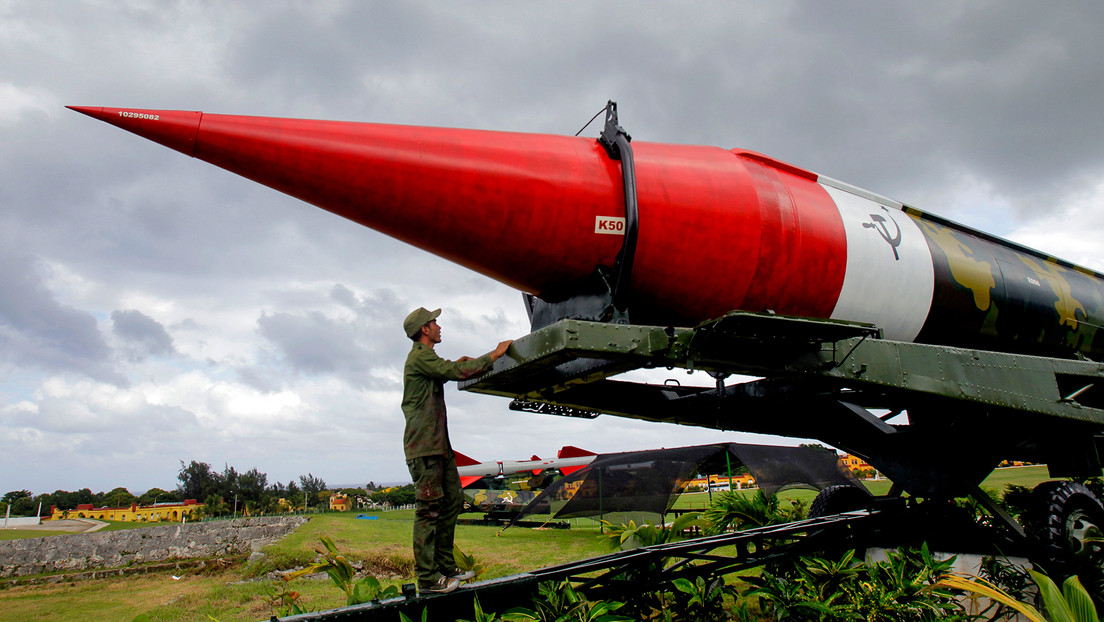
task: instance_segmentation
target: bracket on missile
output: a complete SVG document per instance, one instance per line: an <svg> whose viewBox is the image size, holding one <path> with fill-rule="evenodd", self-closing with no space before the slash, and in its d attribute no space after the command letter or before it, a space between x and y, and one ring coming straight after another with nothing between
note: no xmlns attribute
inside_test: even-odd
<svg viewBox="0 0 1104 622"><path fill-rule="evenodd" d="M1052 476L1099 476L1104 438L1104 364L1081 360L1049 358L885 340L877 328L868 324L735 312L690 329L563 320L520 338L490 372L461 384L463 390L515 398L515 408L538 410L537 405L550 404L561 414L600 414L721 429L815 438L864 458L913 496L953 496L970 494L999 461L1014 459L1048 463ZM731 374L763 377L717 388L634 382L613 378L620 373L643 368L702 370L722 379ZM908 424L894 423L906 411Z"/></svg>

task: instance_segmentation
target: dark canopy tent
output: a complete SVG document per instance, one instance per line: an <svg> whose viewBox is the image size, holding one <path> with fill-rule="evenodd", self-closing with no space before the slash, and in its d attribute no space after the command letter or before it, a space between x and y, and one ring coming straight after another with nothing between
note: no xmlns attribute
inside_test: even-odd
<svg viewBox="0 0 1104 622"><path fill-rule="evenodd" d="M740 464L746 466L764 494L770 496L785 488L803 486L819 490L831 485L861 485L842 464L834 451L821 447L791 447L730 443L600 455L585 468L558 480L543 491L513 519L512 523L549 506L551 499L567 500L556 513L555 518L583 517L618 512L644 512L667 514L684 485L698 473L729 473Z"/></svg>

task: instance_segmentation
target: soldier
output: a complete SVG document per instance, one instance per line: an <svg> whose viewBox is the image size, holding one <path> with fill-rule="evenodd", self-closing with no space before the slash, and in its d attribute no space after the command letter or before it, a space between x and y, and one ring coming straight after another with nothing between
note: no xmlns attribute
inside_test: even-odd
<svg viewBox="0 0 1104 622"><path fill-rule="evenodd" d="M405 418L404 447L405 457L415 488L416 507L413 534L413 547L418 591L422 593L447 593L457 588L461 580L471 579L475 573L458 570L453 555L453 545L456 521L463 504L461 484L448 434L443 384L449 380L460 380L486 372L506 351L513 340L503 341L491 352L475 358L465 356L453 361L440 358L434 351L435 345L441 342L441 330L436 321L442 310L430 311L421 307L408 314L404 322L404 333L415 342L404 366L404 389L402 408Z"/></svg>

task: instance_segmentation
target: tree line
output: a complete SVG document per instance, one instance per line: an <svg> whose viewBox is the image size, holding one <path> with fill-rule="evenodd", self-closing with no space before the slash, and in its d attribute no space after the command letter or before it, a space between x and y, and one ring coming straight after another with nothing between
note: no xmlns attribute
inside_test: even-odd
<svg viewBox="0 0 1104 622"><path fill-rule="evenodd" d="M42 515L49 515L51 505L61 510L76 510L78 505L91 504L95 507L125 507L135 504L142 506L194 499L204 504L203 514L209 516L272 514L318 508L327 509L332 493L344 494L354 501L354 507L383 504L404 505L414 502L412 484L389 490L370 481L364 488L329 489L324 480L309 473L287 483L277 482L269 484L267 475L255 468L242 472L227 464L221 472L213 469L210 464L193 460L189 464L182 461L175 490L152 488L137 496L132 494L125 487L118 487L108 492L93 493L88 487L74 492L61 490L35 495L28 490L10 491L0 497L0 513L7 514L9 506L11 516L36 516L41 503Z"/></svg>

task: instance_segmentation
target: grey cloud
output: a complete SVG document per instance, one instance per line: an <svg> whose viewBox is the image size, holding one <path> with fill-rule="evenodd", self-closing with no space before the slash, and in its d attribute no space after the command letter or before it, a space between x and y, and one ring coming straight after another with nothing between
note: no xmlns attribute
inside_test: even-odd
<svg viewBox="0 0 1104 622"><path fill-rule="evenodd" d="M481 321L490 326L492 332L501 335L506 335L510 328L511 322L502 309L497 308L495 315L481 314Z"/></svg>
<svg viewBox="0 0 1104 622"><path fill-rule="evenodd" d="M976 174L1026 209L1033 199L1063 190L1089 167L1098 172L1104 153L1104 124L1088 123L1104 70L1099 63L1086 61L1095 56L1101 42L1093 24L1104 18L1104 7L1096 3L1074 3L1048 7L1015 3L955 5L905 3L885 4L805 5L808 10L795 11L785 31L799 34L787 39L788 54L798 72L788 81L769 80L757 91L758 107L771 98L779 106L769 115L779 155L833 176L886 193L938 184L966 170ZM776 125L781 121L792 124L790 131Z"/></svg>
<svg viewBox="0 0 1104 622"><path fill-rule="evenodd" d="M392 291L388 289L378 289L359 298L352 290L343 285L337 284L331 289L331 298L357 311L358 319L376 325L380 325L393 320L397 317L404 318L409 311L409 303L402 300ZM394 326L401 326L401 321Z"/></svg>
<svg viewBox="0 0 1104 622"><path fill-rule="evenodd" d="M331 290L330 297L349 309L356 309L358 305L358 301L354 292L347 287L341 284L335 284Z"/></svg>
<svg viewBox="0 0 1104 622"><path fill-rule="evenodd" d="M111 313L114 333L126 342L130 349L133 360L141 360L149 356L172 355L176 353L172 338L162 324L137 310L116 310Z"/></svg>
<svg viewBox="0 0 1104 622"><path fill-rule="evenodd" d="M401 339L401 320L408 311L405 304L391 290L378 290L361 297L345 285L337 284L330 291L330 299L355 312L352 318L335 319L318 310L312 310L301 313L270 313L258 318L259 333L277 349L279 360L296 372L315 375L334 374L356 388L393 388L393 382L381 378L372 370L395 365L405 357L409 342ZM252 385L263 390L272 390L274 376L279 373L275 368L239 370L240 376ZM379 339L382 334L395 339Z"/></svg>
<svg viewBox="0 0 1104 622"><path fill-rule="evenodd" d="M74 398L47 398L40 401L40 411L33 416L25 416L26 421L15 421L48 433L77 433L89 436L89 452L102 453L104 448L94 449L95 442L104 445L116 445L110 439L117 439L122 435L130 437L148 432L163 434L169 430L182 434L187 430L196 430L199 424L195 414L178 407L146 404L139 408L126 410L93 404L90 400Z"/></svg>
<svg viewBox="0 0 1104 622"><path fill-rule="evenodd" d="M295 372L310 375L333 375L354 388L385 389L394 388L394 383L381 377L374 371L374 367L385 367L400 359L396 356L381 355L370 335L359 334L354 323L335 321L316 311L300 315L281 313L262 316L258 321L260 334L278 349L279 360ZM272 391L280 380L279 373L271 369L254 368L247 371L239 368L239 377L258 389Z"/></svg>
<svg viewBox="0 0 1104 622"><path fill-rule="evenodd" d="M281 390L287 380L286 375L268 365L255 365L253 366L240 366L235 369L238 379L246 385L265 393L272 393Z"/></svg>
<svg viewBox="0 0 1104 622"><path fill-rule="evenodd" d="M367 366L365 351L358 347L354 327L350 324L335 321L316 311L301 315L278 313L263 316L257 321L261 334L280 349L290 365L298 370L309 373L330 373L339 369L352 370L364 370Z"/></svg>
<svg viewBox="0 0 1104 622"><path fill-rule="evenodd" d="M0 320L0 356L17 365L31 365L50 372L74 372L117 385L125 384L126 380L109 365L111 352L98 328L95 318L87 312L61 304L43 282L39 274L40 267L29 256L0 251Z"/></svg>
<svg viewBox="0 0 1104 622"><path fill-rule="evenodd" d="M373 36L357 36L344 21L345 11L329 12L316 5L302 5L280 3L246 23L232 43L226 60L230 77L243 86L283 93L292 92L304 96L343 98L356 91L358 86L355 59L363 55Z"/></svg>

